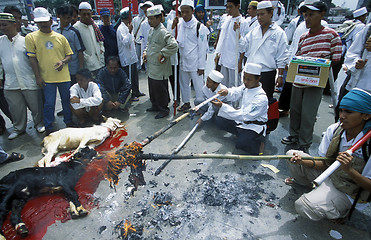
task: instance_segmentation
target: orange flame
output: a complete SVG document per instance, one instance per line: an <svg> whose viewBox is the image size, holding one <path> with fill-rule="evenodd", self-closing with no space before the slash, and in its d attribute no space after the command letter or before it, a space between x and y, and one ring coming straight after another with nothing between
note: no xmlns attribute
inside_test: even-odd
<svg viewBox="0 0 371 240"><path fill-rule="evenodd" d="M136 232L136 230L133 226L132 224L131 226L131 222L127 220L125 220L124 226L123 231L124 229L124 234L123 234L126 239L130 233L135 232Z"/></svg>
<svg viewBox="0 0 371 240"><path fill-rule="evenodd" d="M107 153L107 156L109 160L108 166L107 167L108 169L106 177L110 182L111 186L113 185L111 184L117 185L119 181L119 179L118 175L121 173L122 169L123 169L129 166L136 168L139 166L143 165L143 160L139 160L137 159L137 155L142 151L143 145L135 141L129 144L126 144L120 149L114 152Z"/></svg>

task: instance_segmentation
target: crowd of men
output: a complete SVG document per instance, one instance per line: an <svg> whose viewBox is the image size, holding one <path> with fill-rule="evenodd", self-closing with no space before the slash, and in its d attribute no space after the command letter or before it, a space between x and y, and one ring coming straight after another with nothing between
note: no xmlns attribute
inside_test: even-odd
<svg viewBox="0 0 371 240"><path fill-rule="evenodd" d="M227 0L226 13L220 18L217 41L215 45L215 69L205 76L209 36L212 30L212 24L203 5L194 6L194 0L181 0L178 10L174 1L172 10L166 15L163 7L148 1L139 4L139 15L133 18L128 7L121 9L119 19L113 27L110 10L104 8L99 11L103 25L99 26L92 20L92 6L86 2L81 2L78 8L71 6L60 6L55 11L60 22L54 23L47 9L40 7L35 9L33 13L38 30L27 25L21 26L21 11L15 7L6 7L0 15L0 30L4 35L0 37L0 57L5 76L1 98L1 110L12 122L14 130L7 139L13 140L25 132L27 121L27 108L31 111L35 128L40 133L45 132L47 136L54 131L56 92L58 88L63 110L57 114L62 116L67 127L84 127L102 122L101 112L128 108L128 103L137 101L145 94L139 90L138 71L145 70L148 76L149 99L152 105L145 111L156 112L155 119L167 117L170 112L169 104L171 97L168 86L170 81L174 105L180 104L178 110L184 112L214 95L219 94L206 108L200 110L199 124L209 121L237 136L236 147L254 155L262 154L264 138L269 132L267 128L269 104L274 101L273 94L278 87L282 89L279 101L281 116L290 116L289 136L284 137L281 142L297 149L291 152L295 156L288 162L292 177L285 180L287 184L297 183L307 185L332 163L303 159L312 143L315 122L324 89L286 81L288 67L292 58L296 56L329 59L335 75L342 82L338 97L336 123L326 131L319 152L321 156L332 156L342 163L341 170L326 182L326 186L303 195L296 203L297 211L303 216L313 220L327 219L344 219L352 210L352 202L371 200L365 195L371 191L371 167L368 156L360 150L355 152L353 157L343 151L364 135L371 125L371 85L368 77L371 73L368 63L368 51L371 51L370 24L365 24L367 9L363 8L353 11L354 19L347 21L341 32L330 28L324 20L328 7L322 1L306 0L299 5L298 14L284 30L281 26L285 15L284 5L277 1L249 1L247 17L240 14L240 0ZM3 161L24 158L14 153L9 154L4 153ZM5 121L0 118L0 135L5 132ZM194 103L191 103L191 82L195 93ZM72 121L73 114L78 120L77 124ZM352 164L356 159L357 167Z"/></svg>

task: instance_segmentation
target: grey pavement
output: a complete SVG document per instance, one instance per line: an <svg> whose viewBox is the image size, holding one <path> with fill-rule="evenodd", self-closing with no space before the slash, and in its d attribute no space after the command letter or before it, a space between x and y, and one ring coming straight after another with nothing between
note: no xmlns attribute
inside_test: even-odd
<svg viewBox="0 0 371 240"><path fill-rule="evenodd" d="M332 239L329 233L333 230L341 234L342 239L370 239L371 208L367 207L364 212L355 211L351 220L344 225L337 225L329 221L312 222L297 215L294 208L294 201L304 192L310 190L299 187L286 186L283 181L289 174L284 160L258 161L240 161L221 159L199 159L195 160L173 160L158 177L153 174L163 161L147 161L147 169L144 174L147 185L141 186L131 197L127 192L129 170L125 170L120 174L121 179L115 191L109 188L109 182L103 179L94 195L100 207L92 209L87 217L51 225L43 239L51 240L68 239L120 239L119 233L115 227L123 220L130 220L144 239ZM119 112L112 114L125 122L128 134L124 139L124 144L142 140L169 123L173 116L158 120L154 119L155 114L144 111L151 106L149 99L147 82L145 74L140 72L140 89L148 96L141 97L139 102L134 102L127 113ZM204 123L178 154L205 153L244 154L234 148L234 136L219 129L212 123ZM24 160L1 166L0 178L14 170L32 166L42 157L40 143L45 135L36 132L29 121L27 133L11 141L7 140L8 132L0 137L0 144L8 152L16 151L26 155ZM184 138L196 123L197 119L187 118L174 126L143 149L145 153L171 153ZM322 132L333 122L333 111L328 107L331 102L330 96L323 96L315 127L313 144L309 150L312 155L316 155ZM264 154L284 154L289 149L279 141L288 134L289 118L280 118L278 128L267 137ZM170 196L170 205L155 204L154 196L158 193ZM268 163L278 168L280 172L276 174L259 164ZM65 127L61 117L56 117L56 126L60 128ZM7 122L8 131L12 131L11 125ZM57 112L62 108L58 103Z"/></svg>

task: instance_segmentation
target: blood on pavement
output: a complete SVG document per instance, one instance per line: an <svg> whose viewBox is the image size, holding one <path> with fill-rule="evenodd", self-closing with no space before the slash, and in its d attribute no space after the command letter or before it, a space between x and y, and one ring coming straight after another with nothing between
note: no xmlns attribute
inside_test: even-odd
<svg viewBox="0 0 371 240"><path fill-rule="evenodd" d="M27 202L27 203L23 209L21 215L23 221L29 230L28 237L24 238L17 234L10 222L10 213L7 217L3 224L2 229L7 240L39 240L43 238L49 226L56 223L56 221L65 222L71 219L70 213L66 211L70 205L62 194L55 194L53 195L46 195L35 198ZM96 206L93 195L98 187L100 182L104 179L104 175L107 168L108 159L102 158L98 158L88 165L84 174L80 179L75 188L79 195L79 199L81 203L87 210L91 210ZM94 149L100 154L104 154L104 153L120 146L124 140L122 138L127 135L126 129L121 129L114 132L104 143ZM72 153L67 153L66 156Z"/></svg>

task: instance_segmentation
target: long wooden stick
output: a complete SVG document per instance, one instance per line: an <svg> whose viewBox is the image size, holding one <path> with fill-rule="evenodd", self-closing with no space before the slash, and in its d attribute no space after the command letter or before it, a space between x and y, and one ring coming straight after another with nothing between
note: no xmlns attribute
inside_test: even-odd
<svg viewBox="0 0 371 240"><path fill-rule="evenodd" d="M154 160L156 161L160 159L172 159L176 160L187 159L225 159L246 160L263 160L286 159L290 159L294 156L290 155L244 155L222 154L195 154L185 155L163 154L157 154L150 153L146 154L138 154L137 157L139 159L143 159ZM318 157L306 156L301 158L309 160L328 160L331 158L323 157Z"/></svg>
<svg viewBox="0 0 371 240"><path fill-rule="evenodd" d="M196 124L188 134L185 138L179 145L172 153L172 155L177 154L188 141L193 135L195 131L196 131L199 125L197 122ZM162 171L172 160L171 158L166 161L162 163L162 164L155 172L155 176L159 175Z"/></svg>
<svg viewBox="0 0 371 240"><path fill-rule="evenodd" d="M183 114L174 120L170 122L167 126L164 127L159 130L152 135L147 137L141 143L143 147L148 144L156 138L165 132L173 126L180 121L184 119L191 114L191 113L196 111L203 106L210 102L215 98L219 96L219 94L216 94L216 95L204 101L190 110L189 112Z"/></svg>

